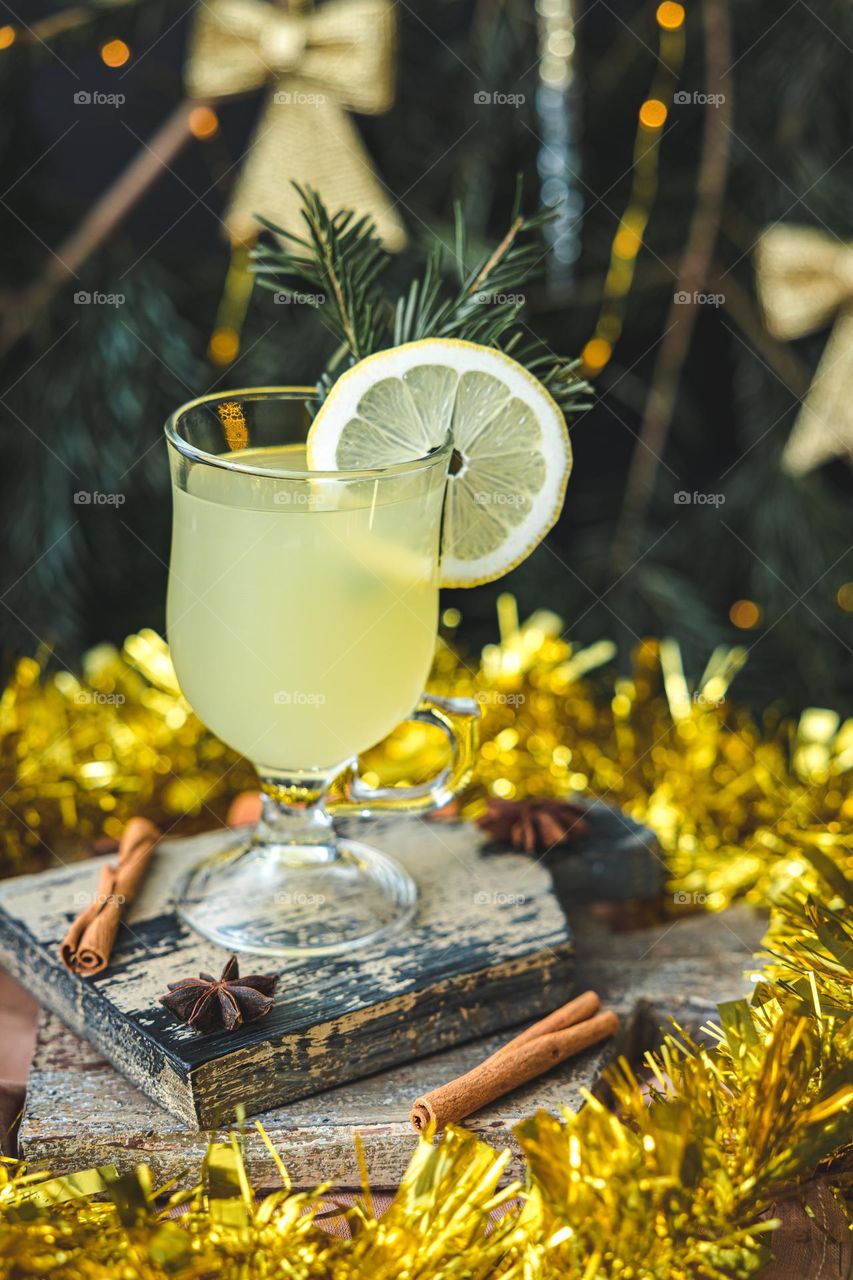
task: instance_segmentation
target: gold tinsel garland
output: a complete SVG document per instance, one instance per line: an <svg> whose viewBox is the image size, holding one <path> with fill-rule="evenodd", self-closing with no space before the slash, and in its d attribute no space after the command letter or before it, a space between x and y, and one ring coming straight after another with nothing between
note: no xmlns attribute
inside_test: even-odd
<svg viewBox="0 0 853 1280"><path fill-rule="evenodd" d="M636 649L632 677L614 679L601 673L616 651L607 641L579 650L563 639L561 619L544 609L520 626L511 596L499 601L500 643L486 647L477 665L470 665L444 641L439 646L430 687L435 692L473 694L483 710L477 780L464 811L475 816L486 792L506 798L576 792L611 804L654 830L666 858L672 890L691 905L720 909L741 896L758 905L776 900L790 882L815 878L808 855L832 854L845 875L853 875L853 723L824 708L808 710L794 726L769 709L760 722L726 698L728 683L743 661L742 650L716 650L693 690L686 681L674 642L647 640ZM5 807L3 871L33 870L51 849L64 855L101 836L117 838L125 821L136 812L180 833L208 827L223 816L229 798L255 781L251 768L204 729L180 695L167 647L153 631L128 637L121 653L106 644L88 653L80 681L66 671L44 676L40 659L22 658L0 701L0 796ZM427 727L412 722L364 758L367 780L405 783L433 770L445 743Z"/></svg>
<svg viewBox="0 0 853 1280"><path fill-rule="evenodd" d="M715 653L694 690L689 688L672 642L640 645L632 678L607 683L598 670L614 652L606 643L578 652L560 638L559 620L544 611L519 628L510 599L501 603L501 638L472 669L443 645L435 661L434 688L475 693L483 707L483 748L472 813L487 791L505 797L576 791L608 800L655 829L676 887L695 904L721 908L737 896L773 906L764 966L752 1001L723 1005L708 1049L675 1031L648 1061L651 1089L623 1062L612 1075L614 1110L589 1097L581 1112L539 1113L517 1127L528 1182L498 1188L508 1158L461 1129L450 1129L434 1148L422 1142L390 1211L376 1219L366 1178L362 1203L346 1211L350 1240L323 1231L330 1189L294 1194L282 1168L282 1190L257 1200L245 1174L241 1145L267 1137L240 1133L211 1147L196 1186L156 1189L146 1168L120 1177L108 1168L57 1179L6 1160L0 1168L0 1274L86 1280L216 1276L367 1277L498 1276L542 1280L737 1278L756 1275L768 1257L771 1204L817 1174L830 1173L841 1197L848 1188L853 1135L853 888L849 773L853 760L853 729L828 711L812 710L791 727L769 712L761 722L724 700L728 682L742 659L737 651ZM196 823L247 782L249 769L203 732L179 697L162 640L147 632L128 641L122 654L103 649L90 656L83 684L64 673L46 678L33 662L22 662L0 705L0 764L6 804L17 819L7 846L7 869L22 869L43 843L53 846L77 832L111 835L130 812L144 811L168 823L188 814ZM387 780L411 778L438 747L415 725L400 732L367 762Z"/></svg>
<svg viewBox="0 0 853 1280"><path fill-rule="evenodd" d="M815 1174L830 1172L843 1193L853 1134L853 1011L848 958L847 983L809 971L810 957L827 946L807 900L799 894L787 899L785 934L771 932L778 963L809 978L812 1004L790 1001L787 982L767 974L754 999L722 1006L717 1048L702 1048L673 1033L648 1061L653 1080L650 1096L624 1061L611 1074L615 1111L589 1095L582 1111L539 1112L515 1130L527 1165L527 1182L498 1186L509 1158L463 1130L451 1127L435 1147L421 1141L390 1210L376 1218L366 1175L361 1202L346 1210L337 1209L327 1187L294 1193L279 1161L283 1188L260 1199L249 1185L242 1154L246 1141L269 1142L264 1132L231 1134L230 1143L211 1144L196 1186L156 1188L145 1165L122 1177L108 1167L57 1179L8 1160L0 1164L0 1273L25 1279L49 1274L57 1280L147 1280L264 1277L394 1280L398 1277L505 1277L514 1280L598 1280L616 1276L636 1280L737 1280L757 1274L770 1256L768 1244L775 1222L765 1211ZM823 896L832 905L853 955L853 893L848 882L843 900L824 881ZM351 1237L332 1236L322 1226L329 1216L346 1218ZM836 1011L829 1015L821 1005L831 982Z"/></svg>
<svg viewBox="0 0 853 1280"><path fill-rule="evenodd" d="M0 700L0 793L5 811L1 873L35 869L54 853L61 857L79 855L82 846L103 837L117 839L127 819L135 814L147 815L168 829L180 821L182 833L209 827L222 818L233 793L256 782L252 768L206 731L180 694L166 644L155 632L147 630L128 637L120 653L111 645L100 645L85 656L80 680L66 670L47 676L43 669L49 654L21 659Z"/></svg>

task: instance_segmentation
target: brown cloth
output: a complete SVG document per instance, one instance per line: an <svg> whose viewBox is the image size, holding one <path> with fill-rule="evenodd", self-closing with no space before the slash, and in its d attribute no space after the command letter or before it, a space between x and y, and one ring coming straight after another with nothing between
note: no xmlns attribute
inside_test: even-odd
<svg viewBox="0 0 853 1280"><path fill-rule="evenodd" d="M116 866L102 866L96 897L73 921L60 947L60 956L67 970L84 977L91 977L106 970L115 941L123 908L133 900L145 875L153 852L162 834L154 824L143 818L133 817L127 824L120 840Z"/></svg>
<svg viewBox="0 0 853 1280"><path fill-rule="evenodd" d="M843 1209L825 1181L818 1180L803 1187L797 1196L774 1205L768 1216L781 1220L768 1242L775 1258L761 1273L762 1280L847 1280L853 1273L853 1241Z"/></svg>
<svg viewBox="0 0 853 1280"><path fill-rule="evenodd" d="M595 992L589 990L529 1027L471 1071L416 1100L409 1116L415 1132L422 1133L431 1125L437 1130L459 1121L507 1093L614 1033L618 1027L618 1016L610 1011L599 1012L600 1000Z"/></svg>

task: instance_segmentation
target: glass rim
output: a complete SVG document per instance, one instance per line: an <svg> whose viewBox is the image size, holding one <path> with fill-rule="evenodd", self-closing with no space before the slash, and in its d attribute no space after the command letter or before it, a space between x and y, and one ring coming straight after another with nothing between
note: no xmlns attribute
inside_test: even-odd
<svg viewBox="0 0 853 1280"><path fill-rule="evenodd" d="M449 428L443 442L428 453L409 460L377 467L348 470L312 471L292 471L285 468L258 467L237 461L241 451L237 450L230 455L220 455L208 452L194 445L179 433L178 424L181 418L191 410L203 405L230 399L266 399L309 400L318 398L316 386L260 386L208 393L188 401L173 411L166 420L164 428L167 443L183 456L193 461L227 470L268 479L285 479L310 483L318 479L347 481L395 476L427 469L452 451L452 434Z"/></svg>

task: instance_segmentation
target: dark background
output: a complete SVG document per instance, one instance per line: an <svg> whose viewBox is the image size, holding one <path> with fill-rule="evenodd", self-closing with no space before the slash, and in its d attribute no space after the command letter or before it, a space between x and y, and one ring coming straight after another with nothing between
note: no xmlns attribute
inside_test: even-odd
<svg viewBox="0 0 853 1280"><path fill-rule="evenodd" d="M832 705L849 712L853 699L851 628L853 565L850 460L839 458L801 479L780 468L781 454L827 336L826 330L783 347L766 334L755 297L752 250L762 228L777 221L819 226L833 239L853 239L852 12L845 0L779 5L742 0L731 7L730 122L725 200L705 288L725 295L723 306L700 306L649 508L614 549L629 468L696 198L696 171L707 108L693 103L670 112L662 141L659 187L619 343L596 385L597 403L571 426L576 464L560 524L527 563L498 585L446 595L464 614L461 636L473 647L495 636L494 599L501 589L517 593L522 615L541 605L559 612L577 641L614 638L625 666L639 636L675 635L694 679L717 643L744 643L751 653L735 690L758 706ZM220 132L207 142L192 141L85 268L2 359L0 641L4 663L49 644L57 662L74 668L87 647L146 626L163 627L171 502L161 423L176 404L217 387L316 380L333 345L323 324L306 308L281 308L256 289L236 365L222 371L205 356L229 258L219 219L264 95L220 105ZM99 196L141 149L182 97L181 71L192 7L183 0L147 0L110 8L46 44L25 36L0 53L0 245L6 313ZM525 174L526 209L538 207L542 161L536 10L527 0L414 0L397 5L400 39L397 101L387 117L357 120L383 181L396 197L412 239L394 273L404 282L421 258L426 227L448 237L454 199L462 200L475 243L499 239L509 215L516 171ZM614 231L628 197L638 112L656 73L655 5L578 0L574 98L563 105L577 147L567 185L584 202L580 255L570 282L551 263L551 277L526 288L529 326L557 352L578 353L593 332ZM687 54L679 87L700 92L705 84L704 9L725 9L718 0L687 4ZM125 38L133 53L126 67L110 71L98 53L105 39ZM80 488L123 493L122 507L79 507L72 498ZM483 88L526 95L523 106L478 108L473 96ZM32 26L63 6L35 2L0 19ZM126 95L121 108L74 104L78 89ZM124 295L121 307L75 305L77 289ZM733 626L729 611L743 598L760 606L757 626ZM678 504L680 490L724 495L719 505Z"/></svg>

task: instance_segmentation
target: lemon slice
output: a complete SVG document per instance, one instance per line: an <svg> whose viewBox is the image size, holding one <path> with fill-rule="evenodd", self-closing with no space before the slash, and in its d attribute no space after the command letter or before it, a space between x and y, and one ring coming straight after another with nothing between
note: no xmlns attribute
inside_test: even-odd
<svg viewBox="0 0 853 1280"><path fill-rule="evenodd" d="M443 442L450 428L454 446L442 527L442 586L469 587L497 579L524 560L553 526L561 510L573 456L562 411L540 382L517 362L498 350L460 340L435 338L402 345L365 358L341 376L317 414L307 439L308 466L315 470L346 470L385 466L423 456Z"/></svg>

